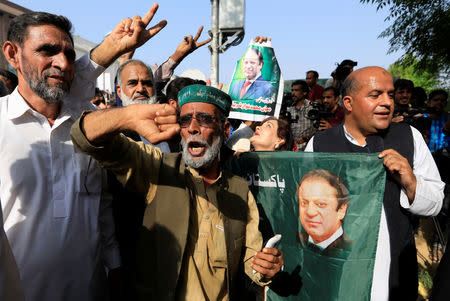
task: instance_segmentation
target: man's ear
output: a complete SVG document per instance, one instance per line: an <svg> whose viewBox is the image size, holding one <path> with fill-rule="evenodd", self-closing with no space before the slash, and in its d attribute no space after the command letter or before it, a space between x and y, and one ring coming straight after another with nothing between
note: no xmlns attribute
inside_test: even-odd
<svg viewBox="0 0 450 301"><path fill-rule="evenodd" d="M343 103L344 108L349 112L353 111L352 110L353 102L353 98L350 96L348 95L344 97L342 101Z"/></svg>
<svg viewBox="0 0 450 301"><path fill-rule="evenodd" d="M177 101L173 99L169 99L168 104L169 102L169 106L170 105L176 109L178 109L178 103Z"/></svg>
<svg viewBox="0 0 450 301"><path fill-rule="evenodd" d="M20 49L16 43L10 41L6 41L3 46L3 52L5 57L8 62L14 69L18 70L19 64L19 55Z"/></svg>
<svg viewBox="0 0 450 301"><path fill-rule="evenodd" d="M342 204L340 208L337 210L338 214L338 218L342 221L345 217L348 205L346 204Z"/></svg>
<svg viewBox="0 0 450 301"><path fill-rule="evenodd" d="M230 134L231 126L230 122L229 121L225 121L223 128L223 134L224 142L228 140Z"/></svg>
<svg viewBox="0 0 450 301"><path fill-rule="evenodd" d="M121 89L119 84L117 84L116 87L117 95L118 95L121 100L122 98L121 93Z"/></svg>

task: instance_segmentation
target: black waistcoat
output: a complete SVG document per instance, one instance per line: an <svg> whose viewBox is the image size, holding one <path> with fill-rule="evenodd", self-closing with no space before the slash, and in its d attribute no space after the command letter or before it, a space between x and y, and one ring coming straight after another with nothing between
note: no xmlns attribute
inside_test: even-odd
<svg viewBox="0 0 450 301"><path fill-rule="evenodd" d="M389 285L389 300L416 300L418 283L417 274L417 262L414 238L413 216L400 205L400 193L401 187L388 173L387 175L383 202L390 239L391 259ZM346 138L342 124L322 132L317 132L314 138L313 144L315 152L321 152L346 153L350 152L367 153L374 153L389 149L394 149L407 159L413 169L414 145L411 129L409 125L401 123L394 123L385 131L377 135L369 136L366 140L367 146L361 147L353 144Z"/></svg>

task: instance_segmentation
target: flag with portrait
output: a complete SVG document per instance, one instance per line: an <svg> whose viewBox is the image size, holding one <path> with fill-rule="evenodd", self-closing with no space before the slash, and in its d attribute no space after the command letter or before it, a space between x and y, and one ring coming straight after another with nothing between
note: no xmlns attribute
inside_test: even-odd
<svg viewBox="0 0 450 301"><path fill-rule="evenodd" d="M373 272L386 176L382 161L374 154L343 154L280 152L253 152L245 153L238 159L234 159L229 166L233 172L247 179L248 184L257 201L260 212L260 229L265 240L276 234L282 234L282 239L279 248L284 252L285 268L267 292L267 300L347 300L370 300Z"/></svg>

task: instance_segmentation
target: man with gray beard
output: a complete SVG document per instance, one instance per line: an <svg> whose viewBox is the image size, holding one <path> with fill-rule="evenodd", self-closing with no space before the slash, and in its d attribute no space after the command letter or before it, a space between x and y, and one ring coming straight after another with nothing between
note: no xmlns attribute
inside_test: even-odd
<svg viewBox="0 0 450 301"><path fill-rule="evenodd" d="M151 68L143 62L139 60L134 59L127 61L120 66L117 71L117 85L116 87L118 95L122 101L124 106L137 103L146 104L152 104L156 103L156 98L154 88L153 74Z"/></svg>
<svg viewBox="0 0 450 301"><path fill-rule="evenodd" d="M259 216L257 206L245 180L221 169L219 148L228 137L231 125L226 121L231 105L231 99L229 95L215 88L202 85L190 85L180 91L178 97L180 108L179 124L176 123L176 109L168 104L143 105L137 104L123 108L93 112L82 115L72 128L71 135L74 145L83 152L92 156L106 168L112 170L123 186L146 198L142 224L136 239L135 300L237 300L246 294L242 277L244 273L260 286L267 285L283 264L282 252L275 248L262 248L262 237L258 229ZM162 154L159 149L129 140L119 133L125 129L136 131L153 143L167 139L179 132L181 127L183 153Z"/></svg>
<svg viewBox="0 0 450 301"><path fill-rule="evenodd" d="M127 106L133 104L152 104L156 103L156 98L154 86L153 74L151 68L141 61L139 60L133 59L127 61L120 66L117 71L117 85L116 87L118 95L122 101L123 106ZM124 134L136 141L142 141L147 144L152 144L135 132L127 131ZM169 144L165 141L163 141L154 146L161 149L163 153L170 152Z"/></svg>
<svg viewBox="0 0 450 301"><path fill-rule="evenodd" d="M10 22L6 41L3 45L3 54L10 65L17 71L18 86L11 94L0 99L0 139L1 143L0 170L0 196L3 213L4 228L17 264L26 300L70 301L87 300L108 300L105 269L111 273L120 266L119 250L114 239L114 229L110 205L101 197L102 187L102 170L95 160L75 150L69 136L71 126L84 110L93 108L89 101L92 97L97 77L118 57L142 45L166 25L165 20L149 29L145 29L159 6L153 5L146 15L123 19L104 41L82 58L76 60L70 21L64 17L42 12L29 12L16 17ZM1 266L0 271L0 280L4 279L3 274L7 270ZM21 300L19 295L5 300Z"/></svg>

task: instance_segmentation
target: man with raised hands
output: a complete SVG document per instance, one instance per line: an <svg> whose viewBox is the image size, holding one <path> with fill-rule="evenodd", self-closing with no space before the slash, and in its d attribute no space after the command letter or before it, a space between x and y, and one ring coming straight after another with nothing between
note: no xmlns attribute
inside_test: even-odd
<svg viewBox="0 0 450 301"><path fill-rule="evenodd" d="M102 182L102 171L98 163L74 149L69 134L71 126L84 109L93 108L89 102L94 93L96 79L117 57L140 46L146 42L167 24L163 21L146 30L159 6L155 3L142 18L138 16L122 20L105 40L88 54L76 61L70 21L64 17L42 12L31 12L18 16L11 21L6 41L3 46L3 53L9 64L17 70L19 85L11 94L0 99L0 138L2 142L0 179L1 187L0 192L5 230L18 266L26 300L105 300L107 296L105 266L111 271L120 266L119 254L115 240L110 205L101 200Z"/></svg>

